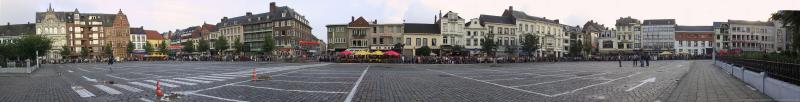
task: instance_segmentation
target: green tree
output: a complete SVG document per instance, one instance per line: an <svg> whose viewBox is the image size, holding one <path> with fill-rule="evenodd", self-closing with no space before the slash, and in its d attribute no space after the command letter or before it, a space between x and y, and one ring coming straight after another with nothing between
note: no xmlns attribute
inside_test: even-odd
<svg viewBox="0 0 800 102"><path fill-rule="evenodd" d="M583 49L582 42L578 41L570 43L570 49L568 51L569 55L573 57L577 57L579 56L581 51L583 51Z"/></svg>
<svg viewBox="0 0 800 102"><path fill-rule="evenodd" d="M203 53L207 52L208 50L209 52L210 46L208 41L204 39L202 39L198 42L198 46L197 48L198 52Z"/></svg>
<svg viewBox="0 0 800 102"><path fill-rule="evenodd" d="M62 57L62 58L66 58L72 53L70 47L69 47L65 45L61 47L63 48L61 49L60 54Z"/></svg>
<svg viewBox="0 0 800 102"><path fill-rule="evenodd" d="M415 50L417 56L429 56L431 52L431 50L428 46L424 46L422 47L421 47L417 49L416 48L416 52Z"/></svg>
<svg viewBox="0 0 800 102"><path fill-rule="evenodd" d="M404 46L405 45L401 43L398 43L394 44L394 45L392 49L394 51L398 53L402 53L402 51Z"/></svg>
<svg viewBox="0 0 800 102"><path fill-rule="evenodd" d="M479 42L481 43L481 52L485 53L490 56L494 56L497 48L497 44L494 42L493 37L489 36L485 36L483 41Z"/></svg>
<svg viewBox="0 0 800 102"><path fill-rule="evenodd" d="M243 44L241 43L239 38L236 38L234 41L233 47L234 51L234 53L238 55L242 50L243 52Z"/></svg>
<svg viewBox="0 0 800 102"><path fill-rule="evenodd" d="M80 50L81 57L85 57L83 58L88 57L89 53L89 49L86 47L81 47L81 52Z"/></svg>
<svg viewBox="0 0 800 102"><path fill-rule="evenodd" d="M195 51L194 44L195 43L191 40L187 40L189 41L185 42L182 44L183 46L182 50L187 53L191 53Z"/></svg>
<svg viewBox="0 0 800 102"><path fill-rule="evenodd" d="M531 34L525 34L522 41L522 46L521 50L525 53L530 55L531 54L537 50L538 50L540 46L539 45L539 37Z"/></svg>
<svg viewBox="0 0 800 102"><path fill-rule="evenodd" d="M145 52L148 54L152 53L153 51L154 53L154 46L153 48L152 44L148 43L146 43L144 47Z"/></svg>
<svg viewBox="0 0 800 102"><path fill-rule="evenodd" d="M225 37L221 36L214 42L214 44L213 45L216 51L223 52L228 49L230 48L228 42L228 41Z"/></svg>
<svg viewBox="0 0 800 102"><path fill-rule="evenodd" d="M111 56L113 53L112 45L110 44L106 44L106 46L104 48L104 54L107 56Z"/></svg>
<svg viewBox="0 0 800 102"><path fill-rule="evenodd" d="M800 51L800 11L794 10L781 10L771 15L770 19L773 20L781 21L784 27L788 28L786 32L792 32L792 43L791 45L795 52L796 51Z"/></svg>
<svg viewBox="0 0 800 102"><path fill-rule="evenodd" d="M268 35L266 36L268 37L264 37L264 44L262 46L262 52L266 54L264 55L271 55L272 51L276 50L275 49L275 44L272 36Z"/></svg>
<svg viewBox="0 0 800 102"><path fill-rule="evenodd" d="M43 36L39 35L25 35L15 44L19 44L14 48L18 48L19 50L20 57L24 59L31 59L36 57L36 53L38 52L40 57L41 56L46 56L48 50L52 48L51 43L53 42L49 39Z"/></svg>
<svg viewBox="0 0 800 102"><path fill-rule="evenodd" d="M131 52L132 54L135 49L134 45L130 40L127 46L127 50L126 48L127 53L131 54Z"/></svg>
<svg viewBox="0 0 800 102"><path fill-rule="evenodd" d="M168 45L166 42L167 41L163 41L163 39L159 47L159 49L160 53L165 55L169 52Z"/></svg>

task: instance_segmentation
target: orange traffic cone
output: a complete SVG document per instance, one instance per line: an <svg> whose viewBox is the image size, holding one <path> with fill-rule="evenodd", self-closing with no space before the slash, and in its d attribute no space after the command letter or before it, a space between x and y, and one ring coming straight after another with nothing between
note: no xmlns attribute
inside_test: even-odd
<svg viewBox="0 0 800 102"><path fill-rule="evenodd" d="M257 69L253 68L252 77L252 81L256 81L257 79L256 74L256 70Z"/></svg>
<svg viewBox="0 0 800 102"><path fill-rule="evenodd" d="M156 89L156 96L161 97L165 96L164 95L160 87L160 81L157 80Z"/></svg>

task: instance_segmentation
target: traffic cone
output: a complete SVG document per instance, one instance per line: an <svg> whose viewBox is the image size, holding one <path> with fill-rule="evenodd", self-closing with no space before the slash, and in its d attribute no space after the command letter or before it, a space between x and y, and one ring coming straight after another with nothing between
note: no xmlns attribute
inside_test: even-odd
<svg viewBox="0 0 800 102"><path fill-rule="evenodd" d="M257 79L256 75L256 71L254 67L253 69L252 76L252 81L256 81Z"/></svg>
<svg viewBox="0 0 800 102"><path fill-rule="evenodd" d="M161 97L165 96L164 95L160 87L160 81L157 80L156 89L156 96Z"/></svg>

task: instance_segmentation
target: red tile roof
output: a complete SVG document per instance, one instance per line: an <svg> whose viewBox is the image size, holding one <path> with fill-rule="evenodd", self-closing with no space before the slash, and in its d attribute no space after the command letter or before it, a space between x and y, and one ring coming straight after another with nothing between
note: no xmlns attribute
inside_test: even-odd
<svg viewBox="0 0 800 102"><path fill-rule="evenodd" d="M145 35L146 33L147 40L164 40L163 36L156 31L154 30L145 30Z"/></svg>

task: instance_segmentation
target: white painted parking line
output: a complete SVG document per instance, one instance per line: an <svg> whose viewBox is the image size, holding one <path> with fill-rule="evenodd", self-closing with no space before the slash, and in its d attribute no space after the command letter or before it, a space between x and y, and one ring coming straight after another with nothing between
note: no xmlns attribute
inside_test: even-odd
<svg viewBox="0 0 800 102"><path fill-rule="evenodd" d="M344 102L352 102L352 98L354 97L355 93L357 90L360 84L360 83L363 79L365 75L370 67L371 66L367 66L367 68L363 71L361 75L356 82L355 82L353 87L346 98Z"/></svg>
<svg viewBox="0 0 800 102"><path fill-rule="evenodd" d="M267 80L270 81L285 82L303 83L310 83L325 84L351 84L348 82L316 82L304 81L300 81L284 80Z"/></svg>
<svg viewBox="0 0 800 102"><path fill-rule="evenodd" d="M217 81L223 81L227 79L217 79L213 78L199 77L188 77L186 78L197 79L202 80Z"/></svg>
<svg viewBox="0 0 800 102"><path fill-rule="evenodd" d="M248 101L244 101L238 100L230 99L218 97L207 95L195 93L189 93L189 95L194 95L206 97L211 98L223 100L227 101L240 102L246 102Z"/></svg>
<svg viewBox="0 0 800 102"><path fill-rule="evenodd" d="M136 88L126 85L120 84L112 84L115 86L129 91L134 92L139 92L143 91L143 90Z"/></svg>
<svg viewBox="0 0 800 102"><path fill-rule="evenodd" d="M274 90L283 91L299 92L310 93L321 93L338 94L343 94L348 92L343 92L327 91L316 91L300 90L283 89L282 89L267 87L262 87L246 85L230 85L233 86L239 86L255 88L264 89Z"/></svg>
<svg viewBox="0 0 800 102"><path fill-rule="evenodd" d="M179 87L181 86L173 84L162 82L160 82L160 85L164 85L165 86L174 88ZM144 81L153 83L157 83L157 81L153 80L144 80Z"/></svg>
<svg viewBox="0 0 800 102"><path fill-rule="evenodd" d="M205 81L192 79L184 78L173 78L175 79L189 81L203 83L211 83L211 81Z"/></svg>
<svg viewBox="0 0 800 102"><path fill-rule="evenodd" d="M573 77L565 79L552 81L546 82L537 83L533 84L520 85L514 86L509 86L512 87L521 87L528 86L537 85L551 83L559 82L564 81L575 79L577 79L587 77L599 75L606 74L609 72L605 72L605 73L596 74L583 76L577 77Z"/></svg>
<svg viewBox="0 0 800 102"><path fill-rule="evenodd" d="M583 87L573 90L562 93L552 95L551 97L553 97L563 95L569 93L571 93L581 90L595 86L605 84L621 79L630 77L636 75L641 74L638 72L634 74L633 74L623 77L617 78L601 83L591 85Z"/></svg>
<svg viewBox="0 0 800 102"><path fill-rule="evenodd" d="M138 98L142 101L147 102L154 102L154 101L144 98Z"/></svg>
<svg viewBox="0 0 800 102"><path fill-rule="evenodd" d="M121 92L115 89L108 87L104 85L95 85L93 86L109 94L121 94Z"/></svg>
<svg viewBox="0 0 800 102"><path fill-rule="evenodd" d="M483 80L484 81L495 81L510 80L515 80L526 79L524 78L519 78L515 77L513 78L505 78L497 79Z"/></svg>
<svg viewBox="0 0 800 102"><path fill-rule="evenodd" d="M130 82L130 84L136 85L147 88L152 89L156 89L155 86L156 85L152 85L139 82Z"/></svg>
<svg viewBox="0 0 800 102"><path fill-rule="evenodd" d="M434 71L446 74L453 76L462 77L460 78L468 79L472 80L489 84L502 87L511 89L528 93L530 93L545 96L551 97L551 95L535 92L521 89L513 87L502 85L494 83L481 80L479 80L467 77L455 75L456 74L449 73L442 71L427 69L426 70Z"/></svg>
<svg viewBox="0 0 800 102"><path fill-rule="evenodd" d="M196 85L196 83L184 82L175 80L167 79L160 79L160 80L168 82L176 83L186 85L191 85L189 86L193 85Z"/></svg>
<svg viewBox="0 0 800 102"><path fill-rule="evenodd" d="M91 72L82 68L76 68L76 69L86 72Z"/></svg>
<svg viewBox="0 0 800 102"><path fill-rule="evenodd" d="M80 97L94 97L95 95L84 88L80 86L73 86L72 88L75 92L79 94Z"/></svg>

